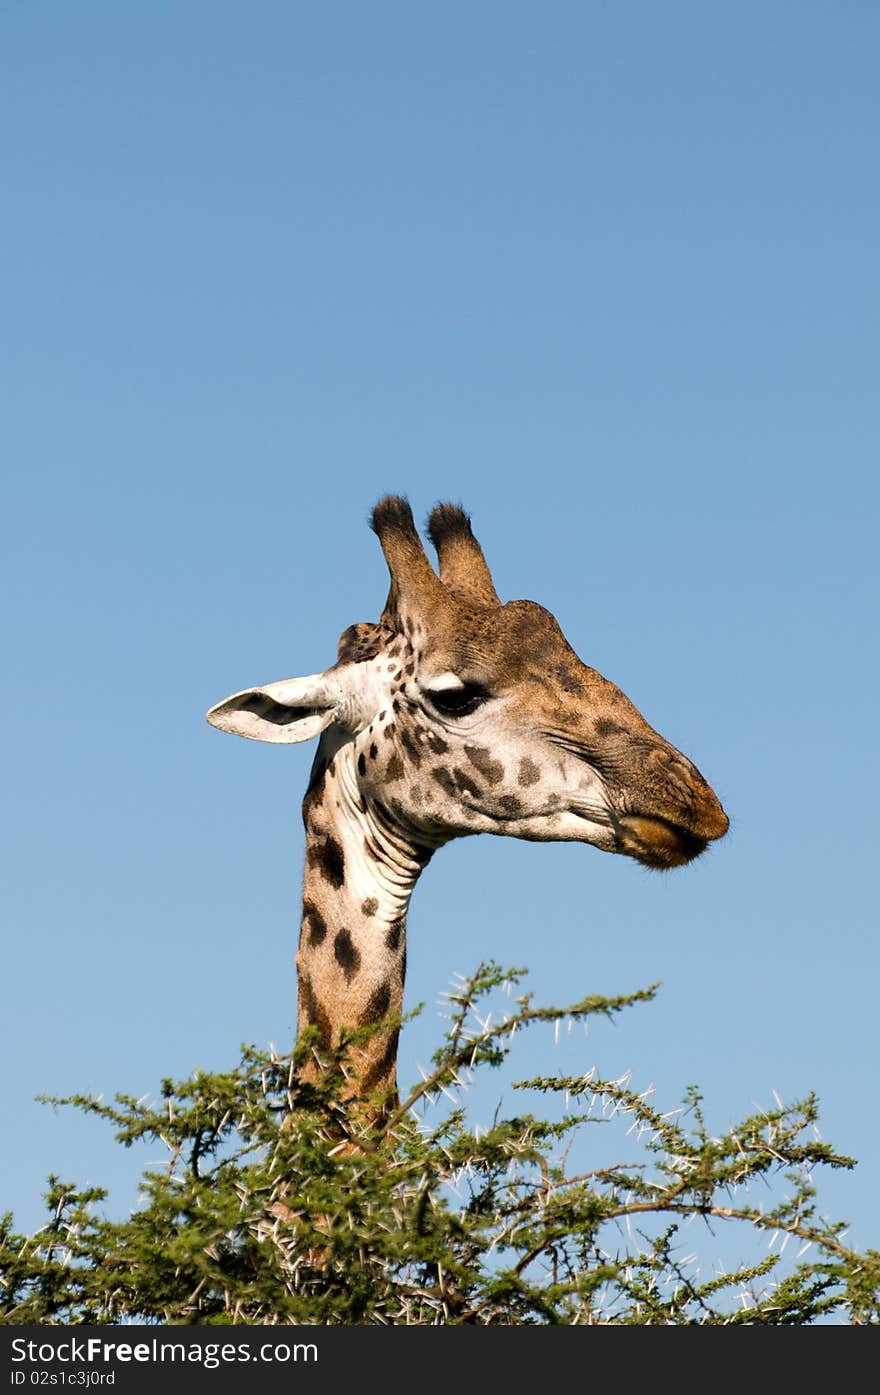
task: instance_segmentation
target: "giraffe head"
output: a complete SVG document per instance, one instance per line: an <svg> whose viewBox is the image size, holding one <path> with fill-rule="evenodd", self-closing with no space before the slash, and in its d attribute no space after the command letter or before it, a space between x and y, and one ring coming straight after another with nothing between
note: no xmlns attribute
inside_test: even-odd
<svg viewBox="0 0 880 1395"><path fill-rule="evenodd" d="M480 547L462 510L446 503L434 508L427 529L438 555L438 572L431 567L405 500L389 496L378 503L371 517L390 571L391 587L381 620L351 626L340 638L337 663L324 673L244 690L211 709L208 720L218 728L262 741L296 743L324 732L315 768L320 776L344 748L353 801L377 810L414 843L434 847L456 836L486 832L536 840L572 840L633 857L653 869L686 864L727 831L729 821L711 787L692 763L650 727L626 695L575 655L552 614L533 601L500 602Z"/></svg>

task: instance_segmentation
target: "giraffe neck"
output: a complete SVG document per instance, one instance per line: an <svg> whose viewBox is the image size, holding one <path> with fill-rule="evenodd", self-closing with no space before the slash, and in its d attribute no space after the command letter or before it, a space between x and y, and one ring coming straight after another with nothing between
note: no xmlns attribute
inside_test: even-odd
<svg viewBox="0 0 880 1395"><path fill-rule="evenodd" d="M315 1025L324 1047L338 1044L343 1029L355 1029L398 1017L402 1010L406 959L406 919L410 898L419 875L441 840L430 841L403 826L378 803L365 799L358 786L355 743L327 734L321 742L303 808L306 842L301 930L297 958L298 982L298 1034ZM391 1094L396 1090L397 1026L372 1034L358 1049L354 1067L361 1092Z"/></svg>

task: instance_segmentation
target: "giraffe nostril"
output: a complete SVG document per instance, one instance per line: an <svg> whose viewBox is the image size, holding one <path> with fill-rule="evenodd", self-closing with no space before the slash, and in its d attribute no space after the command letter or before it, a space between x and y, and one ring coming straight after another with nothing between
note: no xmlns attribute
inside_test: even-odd
<svg viewBox="0 0 880 1395"><path fill-rule="evenodd" d="M683 821L697 837L712 841L724 836L729 827L729 821L716 795L697 767L673 748L657 745L649 754L649 761L661 774L671 793L682 806Z"/></svg>
<svg viewBox="0 0 880 1395"><path fill-rule="evenodd" d="M684 807L690 809L694 802L696 791L691 767L678 753L658 746L649 753L649 764L654 767L655 775L669 791L671 796L682 803Z"/></svg>
<svg viewBox="0 0 880 1395"><path fill-rule="evenodd" d="M663 766L671 766L678 758L674 752L665 746L655 746L650 750L648 758L650 762Z"/></svg>

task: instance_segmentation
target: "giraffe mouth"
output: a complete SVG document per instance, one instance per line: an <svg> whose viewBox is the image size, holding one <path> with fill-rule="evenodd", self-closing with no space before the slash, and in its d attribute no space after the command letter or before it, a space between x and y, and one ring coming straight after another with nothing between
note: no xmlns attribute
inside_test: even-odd
<svg viewBox="0 0 880 1395"><path fill-rule="evenodd" d="M617 820L617 830L621 852L633 857L650 868L663 869L685 865L705 851L709 840L680 825L658 816L638 814L624 814Z"/></svg>

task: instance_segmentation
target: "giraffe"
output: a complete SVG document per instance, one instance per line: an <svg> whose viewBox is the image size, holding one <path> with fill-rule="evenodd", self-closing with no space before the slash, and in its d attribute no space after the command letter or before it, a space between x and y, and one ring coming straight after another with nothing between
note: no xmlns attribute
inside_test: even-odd
<svg viewBox="0 0 880 1395"><path fill-rule="evenodd" d="M398 1028L404 995L407 911L417 879L438 848L455 837L484 833L528 839L584 842L661 870L688 863L728 830L728 820L713 790L691 761L653 730L623 692L576 656L551 612L529 600L500 601L468 516L457 504L437 504L426 530L439 558L436 572L427 557L406 499L389 495L378 502L370 518L390 572L390 591L379 622L352 624L339 639L337 661L326 672L245 689L210 708L207 721L224 732L283 745L321 736L302 808L306 842L298 960L298 1035L311 1026L325 1049L337 1044L346 1030L376 1027L353 1051L354 1084L360 1096L395 1104Z"/></svg>

